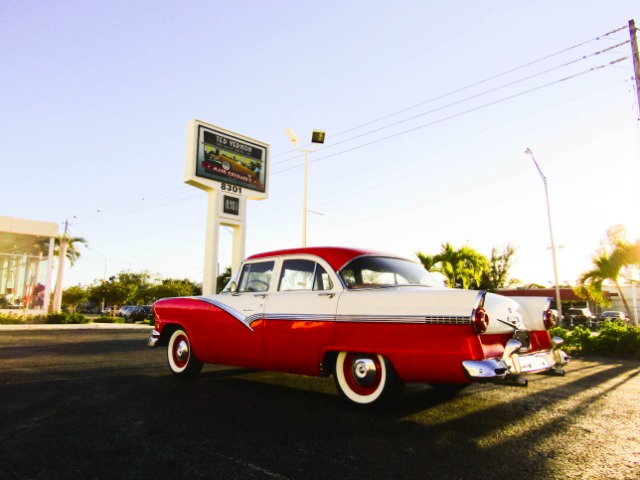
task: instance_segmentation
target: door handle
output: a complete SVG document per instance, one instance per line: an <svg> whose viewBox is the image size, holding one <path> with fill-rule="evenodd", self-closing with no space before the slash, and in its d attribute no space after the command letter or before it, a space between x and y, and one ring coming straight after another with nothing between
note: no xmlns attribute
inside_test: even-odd
<svg viewBox="0 0 640 480"><path fill-rule="evenodd" d="M322 297L324 297L333 298L335 295L336 294L331 292L327 292L325 293L319 293L318 295Z"/></svg>

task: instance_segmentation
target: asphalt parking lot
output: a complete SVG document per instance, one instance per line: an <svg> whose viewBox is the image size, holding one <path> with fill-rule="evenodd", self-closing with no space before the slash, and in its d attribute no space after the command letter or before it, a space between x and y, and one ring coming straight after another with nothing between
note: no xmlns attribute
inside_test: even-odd
<svg viewBox="0 0 640 480"><path fill-rule="evenodd" d="M476 384L449 398L423 385L410 385L398 404L376 412L349 406L337 395L332 380L207 365L198 379L184 380L170 376L162 349L151 350L145 347L150 328L0 331L0 479L129 479L156 478L281 479L640 479L640 361L584 358L571 362L566 377L532 376L528 388Z"/></svg>

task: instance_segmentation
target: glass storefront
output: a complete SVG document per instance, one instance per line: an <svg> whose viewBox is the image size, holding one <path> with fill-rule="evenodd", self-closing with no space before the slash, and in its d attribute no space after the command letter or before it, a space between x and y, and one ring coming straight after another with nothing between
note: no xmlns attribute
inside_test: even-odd
<svg viewBox="0 0 640 480"><path fill-rule="evenodd" d="M48 257L53 251L53 238L46 236L0 231L0 309L40 310L46 308L49 303L46 297L51 291L51 286L47 283L51 281L51 265Z"/></svg>

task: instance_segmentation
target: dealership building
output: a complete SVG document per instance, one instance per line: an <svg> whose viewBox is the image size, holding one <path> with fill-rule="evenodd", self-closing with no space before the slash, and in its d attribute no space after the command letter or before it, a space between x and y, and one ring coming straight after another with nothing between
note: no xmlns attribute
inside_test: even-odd
<svg viewBox="0 0 640 480"><path fill-rule="evenodd" d="M0 216L0 311L14 311L18 309L35 313L48 312L52 289L52 271L54 264L54 253L55 239L58 235L58 224L54 222L45 222Z"/></svg>

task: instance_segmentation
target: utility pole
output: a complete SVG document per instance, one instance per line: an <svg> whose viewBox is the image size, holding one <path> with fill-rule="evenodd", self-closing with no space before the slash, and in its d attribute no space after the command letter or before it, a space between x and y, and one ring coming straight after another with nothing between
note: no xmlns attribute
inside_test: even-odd
<svg viewBox="0 0 640 480"><path fill-rule="evenodd" d="M635 24L632 18L629 22L629 26L630 38L632 50L632 54L634 69L634 75L636 87L636 91L638 103L638 108L640 112L640 59L637 40L636 33L636 29ZM639 112L638 121L640 121L640 114Z"/></svg>

